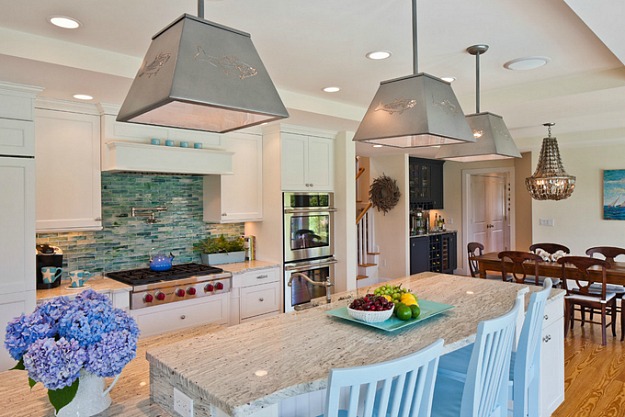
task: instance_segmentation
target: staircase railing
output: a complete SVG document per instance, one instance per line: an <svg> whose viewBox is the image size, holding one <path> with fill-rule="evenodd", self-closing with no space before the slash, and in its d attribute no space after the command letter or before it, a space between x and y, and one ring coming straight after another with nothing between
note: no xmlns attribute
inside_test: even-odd
<svg viewBox="0 0 625 417"><path fill-rule="evenodd" d="M357 256L359 265L367 265L368 255L373 252L371 245L374 241L374 230L373 221L374 217L368 210L373 206L370 201L364 209L360 213L357 217L357 247L358 251Z"/></svg>

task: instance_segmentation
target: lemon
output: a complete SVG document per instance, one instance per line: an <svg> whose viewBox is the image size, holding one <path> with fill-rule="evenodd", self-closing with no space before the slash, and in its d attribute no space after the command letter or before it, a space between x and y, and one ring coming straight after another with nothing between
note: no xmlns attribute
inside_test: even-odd
<svg viewBox="0 0 625 417"><path fill-rule="evenodd" d="M414 295L410 293L406 293L401 295L400 302L401 302L409 306L412 305L418 305L417 301Z"/></svg>
<svg viewBox="0 0 625 417"><path fill-rule="evenodd" d="M382 295L382 297L383 297L388 301L392 301L392 300L391 296L387 295Z"/></svg>

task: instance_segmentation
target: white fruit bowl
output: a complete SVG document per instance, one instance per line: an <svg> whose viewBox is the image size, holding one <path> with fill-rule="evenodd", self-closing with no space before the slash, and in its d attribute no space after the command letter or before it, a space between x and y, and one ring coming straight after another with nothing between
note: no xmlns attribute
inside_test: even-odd
<svg viewBox="0 0 625 417"><path fill-rule="evenodd" d="M394 309L394 305L390 310L376 311L371 311L357 310L347 307L348 314L354 319L368 323L373 323L382 322L388 319L392 316Z"/></svg>

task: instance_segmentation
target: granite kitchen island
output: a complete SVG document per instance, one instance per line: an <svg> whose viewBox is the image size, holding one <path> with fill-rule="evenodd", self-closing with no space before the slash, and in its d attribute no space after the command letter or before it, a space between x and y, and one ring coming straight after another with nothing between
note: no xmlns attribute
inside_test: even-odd
<svg viewBox="0 0 625 417"><path fill-rule="evenodd" d="M352 297L364 295L366 289L333 295L333 303L306 310L285 314L228 328L220 332L192 338L164 347L148 350L147 357L150 364L151 395L153 400L164 408L173 411L174 391L178 390L193 399L194 416L275 416L288 414L285 410L293 398L312 398L309 414L320 414L323 404L323 395L319 396L320 390L325 389L330 368L355 366L394 359L423 348L441 337L445 340L445 351L452 351L473 342L478 322L502 315L513 306L517 298L540 288L471 278L433 273L423 273L391 282L409 288L422 299L453 305L454 308L422 322L395 332L387 332L328 316L326 311L348 305ZM552 290L551 301L562 306L563 290Z"/></svg>

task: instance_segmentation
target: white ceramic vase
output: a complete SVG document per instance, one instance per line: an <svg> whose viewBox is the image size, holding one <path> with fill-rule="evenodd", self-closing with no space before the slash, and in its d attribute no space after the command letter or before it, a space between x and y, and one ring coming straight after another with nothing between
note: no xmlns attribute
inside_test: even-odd
<svg viewBox="0 0 625 417"><path fill-rule="evenodd" d="M119 375L117 375L109 387L105 389L105 381L103 377L100 377L81 369L79 380L79 386L75 397L69 404L59 410L56 414L57 417L90 417L103 411L109 407L111 403L111 399L109 393L118 380Z"/></svg>

